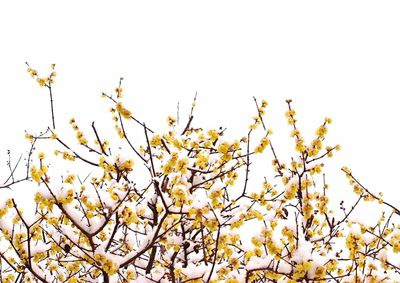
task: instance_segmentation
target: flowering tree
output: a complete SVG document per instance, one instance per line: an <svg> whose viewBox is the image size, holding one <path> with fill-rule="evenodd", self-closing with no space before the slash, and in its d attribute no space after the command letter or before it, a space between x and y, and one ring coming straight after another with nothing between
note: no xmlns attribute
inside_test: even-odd
<svg viewBox="0 0 400 283"><path fill-rule="evenodd" d="M330 207L328 195L329 187L325 180L324 163L340 146L325 146L324 142L331 119L326 118L316 131L311 143L306 143L296 123L296 113L290 100L286 101L288 107L286 118L292 128L291 135L295 143L292 158L286 162L278 158L271 140L272 130L266 129L264 119L267 102L254 99L256 113L245 136L231 141L223 139L224 129L204 129L192 126L196 96L187 123L180 129L174 117L167 117L169 129L166 133L158 133L139 120L122 103L122 78L113 94L101 94L112 104L111 111L118 138L104 138L92 122L90 133L81 130L75 119L69 120L78 141L71 145L55 129L52 88L56 75L53 64L50 76L43 77L34 69L28 66L28 71L39 85L48 89L51 102L51 127L39 135L27 133L26 137L31 143L27 161L28 173L19 180L10 165L10 176L2 187L12 188L16 183L26 182L26 186L37 189L35 196L36 209L34 215L27 215L13 198L1 199L0 208L1 245L0 250L2 282L263 282L396 282L400 269L387 255L400 252L400 227L393 224L392 217L398 210L363 186L346 167L342 169L358 197L350 206L342 202L337 209ZM350 216L362 200L374 201L391 209L389 213L383 213L378 223L371 227L350 220ZM271 180L261 179L258 188L249 187L250 173L253 157L266 154L270 156L275 176ZM44 151L34 155L35 146L40 143L53 144L55 157ZM136 144L129 135L128 128L139 128L143 134L142 144ZM59 162L62 173L52 172L51 162ZM89 168L91 174L83 179L79 176ZM250 244L245 244L245 235L250 235ZM258 228L249 232L249 226Z"/></svg>

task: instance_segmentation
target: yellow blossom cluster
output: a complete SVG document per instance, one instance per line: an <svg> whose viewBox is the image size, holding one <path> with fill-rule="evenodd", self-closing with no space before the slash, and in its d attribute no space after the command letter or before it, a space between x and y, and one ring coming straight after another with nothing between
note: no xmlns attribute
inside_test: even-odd
<svg viewBox="0 0 400 283"><path fill-rule="evenodd" d="M72 127L76 134L76 138L78 142L82 145L86 145L88 144L88 140L85 137L83 131L80 130L74 118L71 118L70 121L70 123Z"/></svg>
<svg viewBox="0 0 400 283"><path fill-rule="evenodd" d="M256 146L254 150L255 153L262 153L269 144L268 133L266 136L262 138L259 144L259 145Z"/></svg>
<svg viewBox="0 0 400 283"><path fill-rule="evenodd" d="M256 101L257 109L257 115L253 117L254 122L253 123L249 125L249 129L252 130L256 130L259 125L263 124L263 116L265 116L265 110L268 105L268 103L266 100L262 100L261 103L260 107Z"/></svg>
<svg viewBox="0 0 400 283"><path fill-rule="evenodd" d="M51 73L46 77L40 77L38 71L28 65L27 71L31 76L32 78L36 79L36 80L40 87L44 87L45 86L47 87L54 83L54 79L57 75L57 74L54 69L55 69L55 64L51 64Z"/></svg>
<svg viewBox="0 0 400 283"><path fill-rule="evenodd" d="M123 106L121 102L117 102L116 105L116 109L119 114L121 114L122 117L126 119L130 119L132 114L131 111L130 111Z"/></svg>
<svg viewBox="0 0 400 283"><path fill-rule="evenodd" d="M31 176L34 181L38 183L40 183L43 176L47 173L48 167L46 165L42 165L39 169L35 166L33 165L30 170Z"/></svg>
<svg viewBox="0 0 400 283"><path fill-rule="evenodd" d="M61 154L61 155L64 160L75 161L76 158L75 155L70 153L71 152L65 151L55 150L54 153L55 156L57 156Z"/></svg>
<svg viewBox="0 0 400 283"><path fill-rule="evenodd" d="M361 249L363 245L365 245L364 239L363 239L361 234L353 232L350 232L346 238L346 246L349 250L349 258L354 259L357 255L357 251L358 253Z"/></svg>
<svg viewBox="0 0 400 283"><path fill-rule="evenodd" d="M105 256L106 255L100 254L96 254L95 253L94 258L96 261L96 262L100 263L102 268L107 274L111 275L115 274L118 270L118 266L117 263L110 259Z"/></svg>

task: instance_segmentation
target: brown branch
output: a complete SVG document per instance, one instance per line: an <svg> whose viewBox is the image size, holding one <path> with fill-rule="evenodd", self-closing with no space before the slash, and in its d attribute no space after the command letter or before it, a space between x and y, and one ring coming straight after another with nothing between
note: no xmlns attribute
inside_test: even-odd
<svg viewBox="0 0 400 283"><path fill-rule="evenodd" d="M102 153L107 156L109 155L105 152L105 150L103 144L100 139L97 131L95 127L95 123L93 120L92 124L92 128L95 134L97 140L101 149Z"/></svg>

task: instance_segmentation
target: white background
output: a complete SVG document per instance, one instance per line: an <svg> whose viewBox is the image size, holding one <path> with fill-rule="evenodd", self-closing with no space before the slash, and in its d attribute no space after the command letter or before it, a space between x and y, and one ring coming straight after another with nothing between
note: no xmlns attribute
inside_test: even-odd
<svg viewBox="0 0 400 283"><path fill-rule="evenodd" d="M39 88L26 72L25 60L45 75L51 63L56 63L58 76L54 87L55 97L56 121L59 131L74 134L65 130L68 119L74 116L86 127L94 120L108 119L107 104L99 98L102 91L110 92L116 87L120 75L124 77L125 103L139 119L144 120L155 129L164 124L166 115L174 115L179 101L182 118L186 118L194 93L198 91L198 105L195 116L198 125L209 127L226 126L231 137L245 134L255 109L252 97L265 98L269 103L266 120L276 135L275 147L283 156L294 149L284 115L286 108L285 99L292 97L305 138L311 141L314 130L327 115L335 121L330 128L329 139L333 144L340 143L343 148L327 175L329 181L342 185L338 180L345 177L338 171L342 165L347 165L374 192L382 191L393 204L400 206L398 174L400 155L398 136L399 124L398 104L400 69L400 5L395 1L137 1L1 1L0 6L0 125L1 177L5 178L5 151L11 148L15 158L29 146L24 139L24 130L38 132L50 123L47 90ZM34 190L27 185L24 191Z"/></svg>

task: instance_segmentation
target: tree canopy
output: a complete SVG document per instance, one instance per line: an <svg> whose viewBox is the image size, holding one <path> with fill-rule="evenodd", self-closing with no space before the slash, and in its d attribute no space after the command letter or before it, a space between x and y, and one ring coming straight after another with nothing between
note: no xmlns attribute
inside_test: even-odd
<svg viewBox="0 0 400 283"><path fill-rule="evenodd" d="M17 176L9 161L10 176L0 188L11 189L18 183L37 191L33 200L36 208L34 215L24 214L24 209L12 198L0 198L0 253L2 282L190 282L398 282L399 270L395 255L400 251L400 226L393 220L400 211L376 193L363 186L347 167L325 175L325 163L340 149L340 145L328 145L325 140L331 118L324 119L308 143L297 124L296 112L291 100L287 100L286 120L291 127L290 137L294 144L291 160L281 160L276 154L272 129L267 129L264 116L268 105L267 101L254 98L254 115L244 135L233 139L225 139L225 128L205 129L193 124L196 95L188 118L183 125L177 123L177 117L167 117L168 131L160 132L150 127L125 106L122 77L113 93L101 94L111 106L110 111L115 132L114 136L101 132L94 122L88 126L78 126L79 117L69 120L76 140L70 141L68 133L57 133L56 113L53 101L53 86L56 75L54 63L48 76L40 76L38 71L28 65L28 72L39 85L48 91L50 103L49 128L40 133L26 133L30 146L27 156L26 175ZM329 174L337 178L347 178L357 197L352 204L342 202L338 208L329 203ZM375 225L367 226L350 218L362 201L369 201L388 208ZM252 160L261 154L269 157L274 176L270 178L251 174ZM130 134L133 128L142 134L140 138ZM255 178L259 187L250 186L248 181Z"/></svg>

